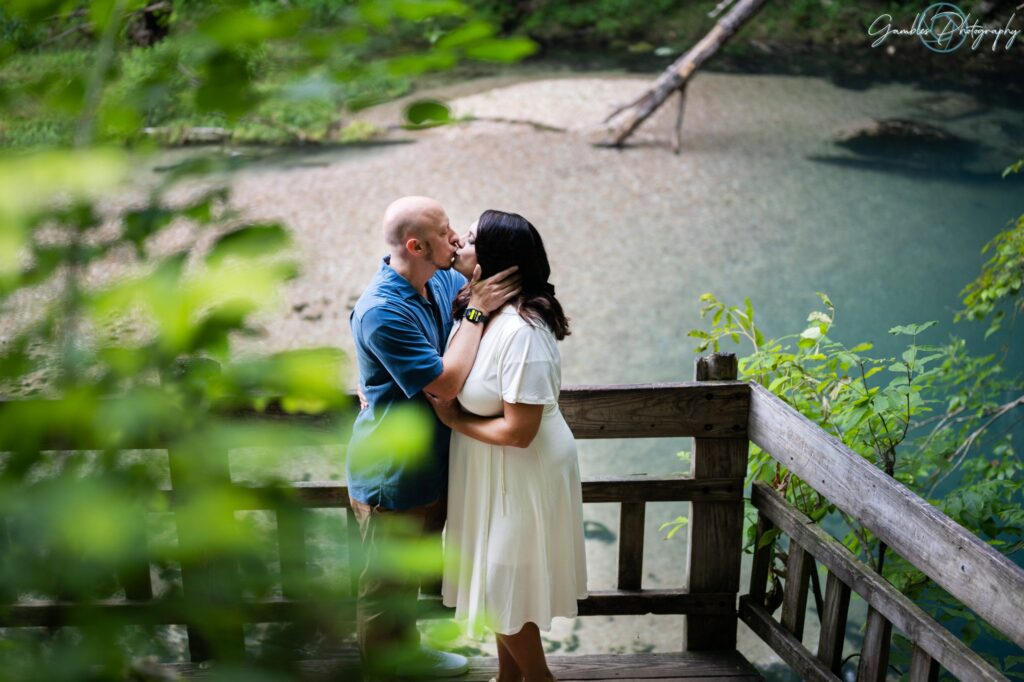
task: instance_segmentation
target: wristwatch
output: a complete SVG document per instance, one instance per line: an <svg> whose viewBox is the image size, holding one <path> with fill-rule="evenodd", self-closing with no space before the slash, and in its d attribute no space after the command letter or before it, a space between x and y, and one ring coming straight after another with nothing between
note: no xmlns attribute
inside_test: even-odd
<svg viewBox="0 0 1024 682"><path fill-rule="evenodd" d="M467 308L464 313L464 318L468 321L475 324L480 323L486 323L488 318L481 310L474 308Z"/></svg>

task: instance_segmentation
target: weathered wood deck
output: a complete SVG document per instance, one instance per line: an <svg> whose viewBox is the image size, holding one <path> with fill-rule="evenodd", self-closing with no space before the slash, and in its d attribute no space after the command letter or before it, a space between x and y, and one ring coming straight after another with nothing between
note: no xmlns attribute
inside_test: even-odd
<svg viewBox="0 0 1024 682"><path fill-rule="evenodd" d="M676 680L725 682L731 680L753 681L763 679L741 653L732 652L697 652L572 656L552 656L548 658L551 671L560 681L583 680L593 681L612 680L623 682L630 680L658 680L665 682ZM349 674L356 659L355 652L337 659L307 661L299 665L304 678L311 681L349 679ZM464 675L452 678L453 682L485 682L496 675L497 658L480 657L471 659L470 671ZM170 666L177 674L190 679L210 678L216 676L216 669L190 663Z"/></svg>

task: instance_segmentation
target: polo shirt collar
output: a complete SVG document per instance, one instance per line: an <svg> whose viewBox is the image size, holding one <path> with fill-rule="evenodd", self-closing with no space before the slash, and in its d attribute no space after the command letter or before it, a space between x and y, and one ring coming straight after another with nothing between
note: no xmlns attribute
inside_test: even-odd
<svg viewBox="0 0 1024 682"><path fill-rule="evenodd" d="M423 300L423 298L418 291L413 288L410 282L390 266L390 260L391 256L389 255L383 257L380 271L383 281L398 294L407 299L412 298Z"/></svg>

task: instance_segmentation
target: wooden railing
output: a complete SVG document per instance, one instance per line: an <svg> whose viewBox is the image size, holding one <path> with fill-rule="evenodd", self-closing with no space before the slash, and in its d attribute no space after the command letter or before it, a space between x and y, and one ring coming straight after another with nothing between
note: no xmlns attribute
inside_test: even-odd
<svg viewBox="0 0 1024 682"><path fill-rule="evenodd" d="M755 483L750 498L758 512L757 541L774 528L789 536L781 621L776 621L765 607L766 585L775 539L756 549L749 593L740 599L740 617L806 680L838 680L851 590L864 599L869 607L857 678L860 682L885 680L893 626L900 630L914 646L909 678L915 682L936 679L940 666L963 680L1002 680L1006 678L818 526L767 485ZM1020 646L1024 646L1024 572L1012 562L825 432L763 387L752 384L749 438L952 595ZM828 570L825 596L819 609L821 628L816 655L807 650L801 642L809 580L817 560Z"/></svg>
<svg viewBox="0 0 1024 682"><path fill-rule="evenodd" d="M1003 679L999 673L769 487L755 483L750 499L758 511L758 539L774 528L789 537L781 621L776 621L765 604L768 569L778 538L755 552L749 594L739 597L744 485L749 441L755 443L1013 641L1024 647L1024 571L843 445L759 385L736 382L735 357L714 355L697 363L697 381L674 384L565 387L560 406L576 438L694 437L690 475L610 477L583 481L583 502L620 504L617 589L593 592L578 604L580 615L685 614L682 647L690 651L735 649L738 616L806 679L837 680L851 593L859 594L870 607L859 667L859 680L883 680L893 626L914 643L911 680L935 679L940 665L961 679ZM187 624L191 657L195 662L212 656L204 632L243 648L242 632L209 632L209 624L189 622L187 613L153 595L149 563L143 562L120 576L128 599L95 603L19 602L0 611L0 627L65 625L111 610L131 621ZM644 527L646 502L690 501L686 584L674 589L642 590ZM305 591L307 511L281 508L277 517L282 597L247 602L253 622L288 621L299 611L324 607ZM819 562L828 572L826 591L818 611L823 625L816 653L801 645L810 576ZM348 508L348 493L344 484L304 482L289 487L306 509ZM209 594L212 576L230 569L214 559L182 575L185 596L240 601L241 594ZM189 468L180 465L183 454L172 450L169 455L172 488L163 492L171 509L188 502ZM236 417L323 425L325 418L287 414L273 409L258 413L238 413ZM206 453L205 475L229 481L227 451ZM326 430L310 439L315 443L340 442L336 431ZM188 546L193 529L178 523L179 543ZM348 509L349 543L358 543L354 521ZM63 434L53 434L57 448Z"/></svg>
<svg viewBox="0 0 1024 682"><path fill-rule="evenodd" d="M579 605L579 615L682 614L700 619L701 627L684 636L686 649L733 649L735 643L745 469L750 388L746 383L709 381L677 384L567 387L561 392L560 406L577 439L614 438L695 437L692 475L603 477L583 481L583 503L619 503L620 511L617 589L591 592ZM215 655L208 643L210 638L238 653L245 647L241 631L211 631L211 624L190 622L188 612L153 594L149 564L143 562L120 577L127 599L87 603L19 602L0 610L0 627L69 625L107 612L130 622L187 625L190 659L201 662ZM671 589L642 589L645 508L648 502L686 501L691 503L690 585ZM308 512L284 506L277 510L277 539L281 560L281 597L244 602L253 622L290 621L299 610L323 608L304 588L307 567L305 542ZM359 543L346 487L335 482L302 482L288 488L304 509L346 508L349 543ZM231 567L215 559L182 572L182 589L186 598L242 602L242 595L214 591ZM170 510L187 503L194 470L184 465L184 452L168 451L172 487L161 492ZM237 412L235 418L297 422L313 427L330 425L330 418L286 414L273 406L264 412ZM203 475L230 481L227 450L204 453ZM341 443L338 429L323 428L309 439L318 444ZM179 543L186 548L197 534L177 515ZM67 434L53 433L49 447L71 442ZM275 494L239 496L240 500L275 500ZM424 611L435 612L438 605L425 598ZM130 444L154 449L152 440ZM351 570L353 593L357 570ZM722 456L730 458L727 466L721 465ZM350 603L336 606L352 609Z"/></svg>

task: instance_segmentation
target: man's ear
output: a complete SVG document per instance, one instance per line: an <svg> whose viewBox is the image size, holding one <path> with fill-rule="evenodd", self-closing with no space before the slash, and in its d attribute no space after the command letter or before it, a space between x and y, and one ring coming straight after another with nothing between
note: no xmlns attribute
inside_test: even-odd
<svg viewBox="0 0 1024 682"><path fill-rule="evenodd" d="M423 246L419 239L411 238L406 241L405 246L408 252L414 255L420 255L423 250Z"/></svg>

